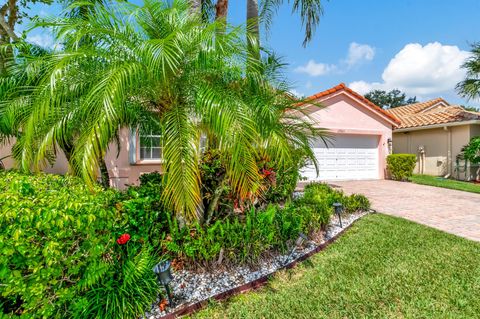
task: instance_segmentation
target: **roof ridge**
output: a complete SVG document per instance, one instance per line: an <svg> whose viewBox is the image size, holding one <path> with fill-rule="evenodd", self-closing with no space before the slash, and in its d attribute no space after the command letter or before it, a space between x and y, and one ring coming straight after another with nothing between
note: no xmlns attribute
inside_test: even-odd
<svg viewBox="0 0 480 319"><path fill-rule="evenodd" d="M319 92L304 99L300 104L304 104L314 100L337 92L343 90L349 93L361 101L366 104L375 111L379 112L392 121L397 124L401 123L399 119L394 115L389 113L366 98L362 95L356 92L347 86L343 82L331 88L324 91Z"/></svg>

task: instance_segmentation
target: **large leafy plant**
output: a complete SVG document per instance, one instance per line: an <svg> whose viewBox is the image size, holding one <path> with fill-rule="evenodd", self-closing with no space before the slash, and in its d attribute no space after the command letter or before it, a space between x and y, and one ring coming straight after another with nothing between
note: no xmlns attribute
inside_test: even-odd
<svg viewBox="0 0 480 319"><path fill-rule="evenodd" d="M117 208L119 196L114 190L105 191L95 186L93 194L79 179L43 174L36 176L27 176L14 172L0 172L0 283L0 306L3 314L25 318L137 318L149 307L156 297L158 286L151 270L156 259L142 232L131 232L131 239L124 245L119 245L115 240L127 229L131 230L130 221Z"/></svg>

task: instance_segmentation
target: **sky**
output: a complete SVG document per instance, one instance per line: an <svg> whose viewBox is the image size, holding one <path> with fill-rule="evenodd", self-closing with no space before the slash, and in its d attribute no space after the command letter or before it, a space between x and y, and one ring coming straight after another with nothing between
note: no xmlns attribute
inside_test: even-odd
<svg viewBox="0 0 480 319"><path fill-rule="evenodd" d="M396 88L421 101L438 97L442 97L452 104L459 104L480 107L480 101L468 101L458 96L455 91L455 85L465 77L465 71L460 66L468 58L471 44L480 41L480 0L459 0L455 1L439 0L365 0L361 1L347 0L331 0L323 2L324 14L312 40L305 48L302 44L304 35L300 18L291 12L291 4L285 3L279 10L268 35L262 34L261 42L277 53L287 65L285 71L287 77L292 83L292 92L300 96L308 96L342 83L362 94L374 89L390 90ZM229 22L236 25L245 23L246 8L245 0L230 0ZM29 34L28 39L44 46L53 46L53 41L48 31L34 30ZM31 13L41 15L59 15L60 9L58 5L49 6L38 4L31 7ZM20 28L27 28L27 22Z"/></svg>

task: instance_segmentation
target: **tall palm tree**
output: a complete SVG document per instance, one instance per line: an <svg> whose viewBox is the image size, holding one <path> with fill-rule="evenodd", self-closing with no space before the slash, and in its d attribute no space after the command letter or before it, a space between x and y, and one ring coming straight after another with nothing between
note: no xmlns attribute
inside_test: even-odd
<svg viewBox="0 0 480 319"><path fill-rule="evenodd" d="M258 43L260 40L260 28L259 24L263 23L267 29L268 29L272 19L279 6L286 2L283 0L264 0L259 4L258 0L247 0L247 24L250 24L250 38L256 38ZM320 17L323 13L322 0L292 0L292 12L299 13L302 23L305 28L305 35L303 43L304 47L311 40L316 28L320 21Z"/></svg>
<svg viewBox="0 0 480 319"><path fill-rule="evenodd" d="M471 55L463 65L463 68L466 69L466 78L461 82L457 85L457 90L461 96L466 98L473 99L480 99L480 43L476 43L472 45Z"/></svg>
<svg viewBox="0 0 480 319"><path fill-rule="evenodd" d="M202 135L208 136L225 156L228 182L239 197L247 197L260 191L261 177L256 160L265 155L275 159L282 165L289 165L292 148L301 148L313 158L308 139L319 132L308 123L291 114L296 104L287 93L289 88L279 70L281 64L273 58L261 62L245 77L246 50L241 30L237 28L215 39L217 29L224 24L200 22L201 17L191 14L189 2L179 0L162 2L147 0L142 7L125 4L94 5L94 13L84 18L56 18L40 25L55 30L56 41L63 44L62 52L53 52L41 60L33 59L28 69L40 70L42 75L33 88L25 88L29 93L27 102L19 101L15 96L0 105L0 109L7 110L15 106L20 111L16 123L22 133L17 142L15 156L24 170L40 169L47 158L58 153L56 148L64 140L72 140L74 145L70 163L72 171L90 184L96 181L102 159L122 128L156 129L160 132L163 146L164 200L177 214L188 220L201 218L198 208L201 201L199 169L200 141Z"/></svg>

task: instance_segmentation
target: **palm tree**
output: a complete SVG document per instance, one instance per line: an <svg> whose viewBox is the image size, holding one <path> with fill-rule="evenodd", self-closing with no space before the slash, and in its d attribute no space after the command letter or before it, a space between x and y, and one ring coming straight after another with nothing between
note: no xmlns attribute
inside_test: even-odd
<svg viewBox="0 0 480 319"><path fill-rule="evenodd" d="M457 90L459 94L463 97L470 99L480 99L480 43L476 43L472 45L471 55L463 65L463 67L467 72L465 80L457 84Z"/></svg>
<svg viewBox="0 0 480 319"><path fill-rule="evenodd" d="M20 65L17 69L34 69L42 75L33 88L25 88L28 92L28 102L19 102L15 95L0 105L0 109L7 110L15 106L21 115L15 122L22 133L17 142L15 156L24 170L40 169L48 157L58 154L57 146L68 140L74 144L70 162L72 172L80 176L90 185L96 182L101 163L111 143L116 141L119 131L126 127L150 130L154 127L160 132L163 146L164 199L171 209L187 220L200 219L203 212L198 209L201 201L199 169L200 141L202 135L206 135L225 156L228 182L237 195L244 198L261 191L261 177L256 161L260 156L270 156L282 165L289 165L292 148L301 148L313 158L308 139L319 132L308 123L300 120L288 110L296 109L295 102L287 93L289 88L278 71L281 65L274 57L258 63L254 71L245 77L246 50L239 27L215 39L218 30L224 24L200 22L201 17L191 14L189 3L185 1L161 2L147 0L142 7L125 4L93 5L94 14L81 18L56 18L40 25L54 29L57 42L63 44L62 52L53 52L40 60L32 59L31 65Z"/></svg>
<svg viewBox="0 0 480 319"><path fill-rule="evenodd" d="M261 4L261 11L260 9L258 0L247 0L247 24L250 24L250 36L257 39L257 42L260 42L259 24L262 22L268 30L274 15L280 5L284 4L284 0L264 0ZM311 40L316 28L320 21L320 17L323 13L322 0L292 0L292 12L300 14L302 24L305 28L305 35L303 43L304 47Z"/></svg>

